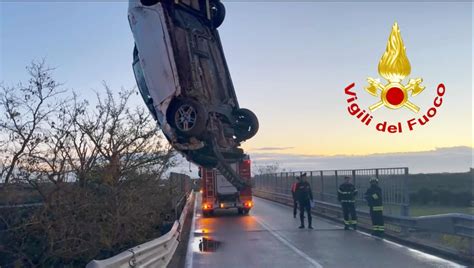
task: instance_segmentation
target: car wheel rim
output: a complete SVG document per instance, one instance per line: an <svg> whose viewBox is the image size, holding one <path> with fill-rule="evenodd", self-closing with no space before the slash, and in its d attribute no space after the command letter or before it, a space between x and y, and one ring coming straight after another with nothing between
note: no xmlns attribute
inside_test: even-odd
<svg viewBox="0 0 474 268"><path fill-rule="evenodd" d="M236 124L240 130L241 131L247 132L251 132L252 128L252 127L248 119L244 116L238 116L236 123Z"/></svg>
<svg viewBox="0 0 474 268"><path fill-rule="evenodd" d="M183 105L181 106L180 106L175 115L175 119L177 128L182 131L189 131L194 127L196 122L197 114L196 110L192 106L188 105Z"/></svg>

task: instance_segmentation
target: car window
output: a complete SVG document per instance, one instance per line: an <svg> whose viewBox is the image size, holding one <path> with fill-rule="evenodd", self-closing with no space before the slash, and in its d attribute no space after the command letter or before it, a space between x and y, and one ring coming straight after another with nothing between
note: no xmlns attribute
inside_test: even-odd
<svg viewBox="0 0 474 268"><path fill-rule="evenodd" d="M142 68L139 62L138 53L136 47L134 50L134 54L133 69L135 77L140 93L146 104L151 113L155 119L156 121L157 117L156 112L154 108L152 99L149 93L149 91L145 81Z"/></svg>

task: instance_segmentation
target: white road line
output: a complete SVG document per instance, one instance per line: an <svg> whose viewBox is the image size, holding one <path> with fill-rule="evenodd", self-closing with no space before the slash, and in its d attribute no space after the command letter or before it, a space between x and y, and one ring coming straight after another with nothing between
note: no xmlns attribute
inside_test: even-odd
<svg viewBox="0 0 474 268"><path fill-rule="evenodd" d="M297 248L286 239L273 230L269 225L262 220L257 218L258 217L254 217L255 220L267 230L276 238L283 243L288 247L294 251L296 253L305 259L315 267L320 268L324 267L323 266L313 259Z"/></svg>
<svg viewBox="0 0 474 268"><path fill-rule="evenodd" d="M197 194L195 194L194 204L193 215L192 219L190 232L189 237L187 250L185 263L185 267L188 268L192 268L193 266L193 258L194 254L193 249L194 236L195 228L195 221L197 210Z"/></svg>
<svg viewBox="0 0 474 268"><path fill-rule="evenodd" d="M375 237L367 233L361 231L357 231L357 233L380 240L386 243L397 247L400 248L406 249L413 253L418 255L422 258L427 259L429 259L433 261L442 262L443 267L454 267L458 268L467 267L451 261L447 260L434 255L429 254L409 247L405 246L389 240L381 238ZM437 264L440 265L442 264Z"/></svg>

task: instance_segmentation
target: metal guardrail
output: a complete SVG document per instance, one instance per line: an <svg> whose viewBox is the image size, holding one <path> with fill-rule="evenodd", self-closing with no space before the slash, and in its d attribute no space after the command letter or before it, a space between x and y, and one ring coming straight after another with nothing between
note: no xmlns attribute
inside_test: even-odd
<svg viewBox="0 0 474 268"><path fill-rule="evenodd" d="M385 215L385 230L388 235L409 243L438 252L449 257L462 260L471 263L474 261L474 216L465 214L452 213L439 215L416 217L397 216ZM337 221L342 222L342 211L340 205L333 204L328 202L316 201L316 205L312 210L316 213ZM293 202L292 197L288 194L283 194L253 189L254 195L260 197L292 206ZM417 234L427 234L425 233L447 235L456 238L465 246L460 248L448 244L438 243L429 237ZM370 214L365 211L358 210L358 224L364 228L369 229L371 226Z"/></svg>
<svg viewBox="0 0 474 268"><path fill-rule="evenodd" d="M182 209L176 209L181 211L180 217L174 223L170 231L164 235L158 238L135 247L121 253L113 257L103 260L93 260L87 264L86 268L118 268L141 267L166 267L169 263L180 241L180 235L188 212L191 208L194 200L194 192L188 195L185 205Z"/></svg>
<svg viewBox="0 0 474 268"><path fill-rule="evenodd" d="M369 188L369 181L371 177L378 177L383 193L384 205L387 206L386 214L397 214L403 216L409 216L409 194L407 188L408 168L404 167L398 167L396 168L382 168L364 169L342 170L327 170L309 171L285 172L259 175L254 177L254 184L256 189L285 194L290 194L291 186L297 176L306 173L307 179L311 186L313 191L313 195L316 200L336 204L338 204L337 197L337 192L339 185L343 183L345 175L351 177L354 184L359 191L359 195L355 198L358 203L365 203L362 190Z"/></svg>

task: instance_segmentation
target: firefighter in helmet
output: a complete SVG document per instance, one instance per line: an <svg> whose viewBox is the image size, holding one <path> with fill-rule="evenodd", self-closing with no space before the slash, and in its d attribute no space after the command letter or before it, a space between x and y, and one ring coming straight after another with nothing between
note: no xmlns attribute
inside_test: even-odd
<svg viewBox="0 0 474 268"><path fill-rule="evenodd" d="M372 177L369 182L370 182L370 186L367 190L365 194L365 199L367 200L370 210L370 214L372 222L373 230L372 234L379 237L383 236L384 232L383 204L382 199L382 191L378 184L378 180L376 177Z"/></svg>
<svg viewBox="0 0 474 268"><path fill-rule="evenodd" d="M341 204L343 212L344 220L345 230L349 230L349 226L356 230L357 220L355 205L355 198L359 192L351 182L351 177L347 176L344 179L344 183L339 186L338 193L338 200Z"/></svg>

